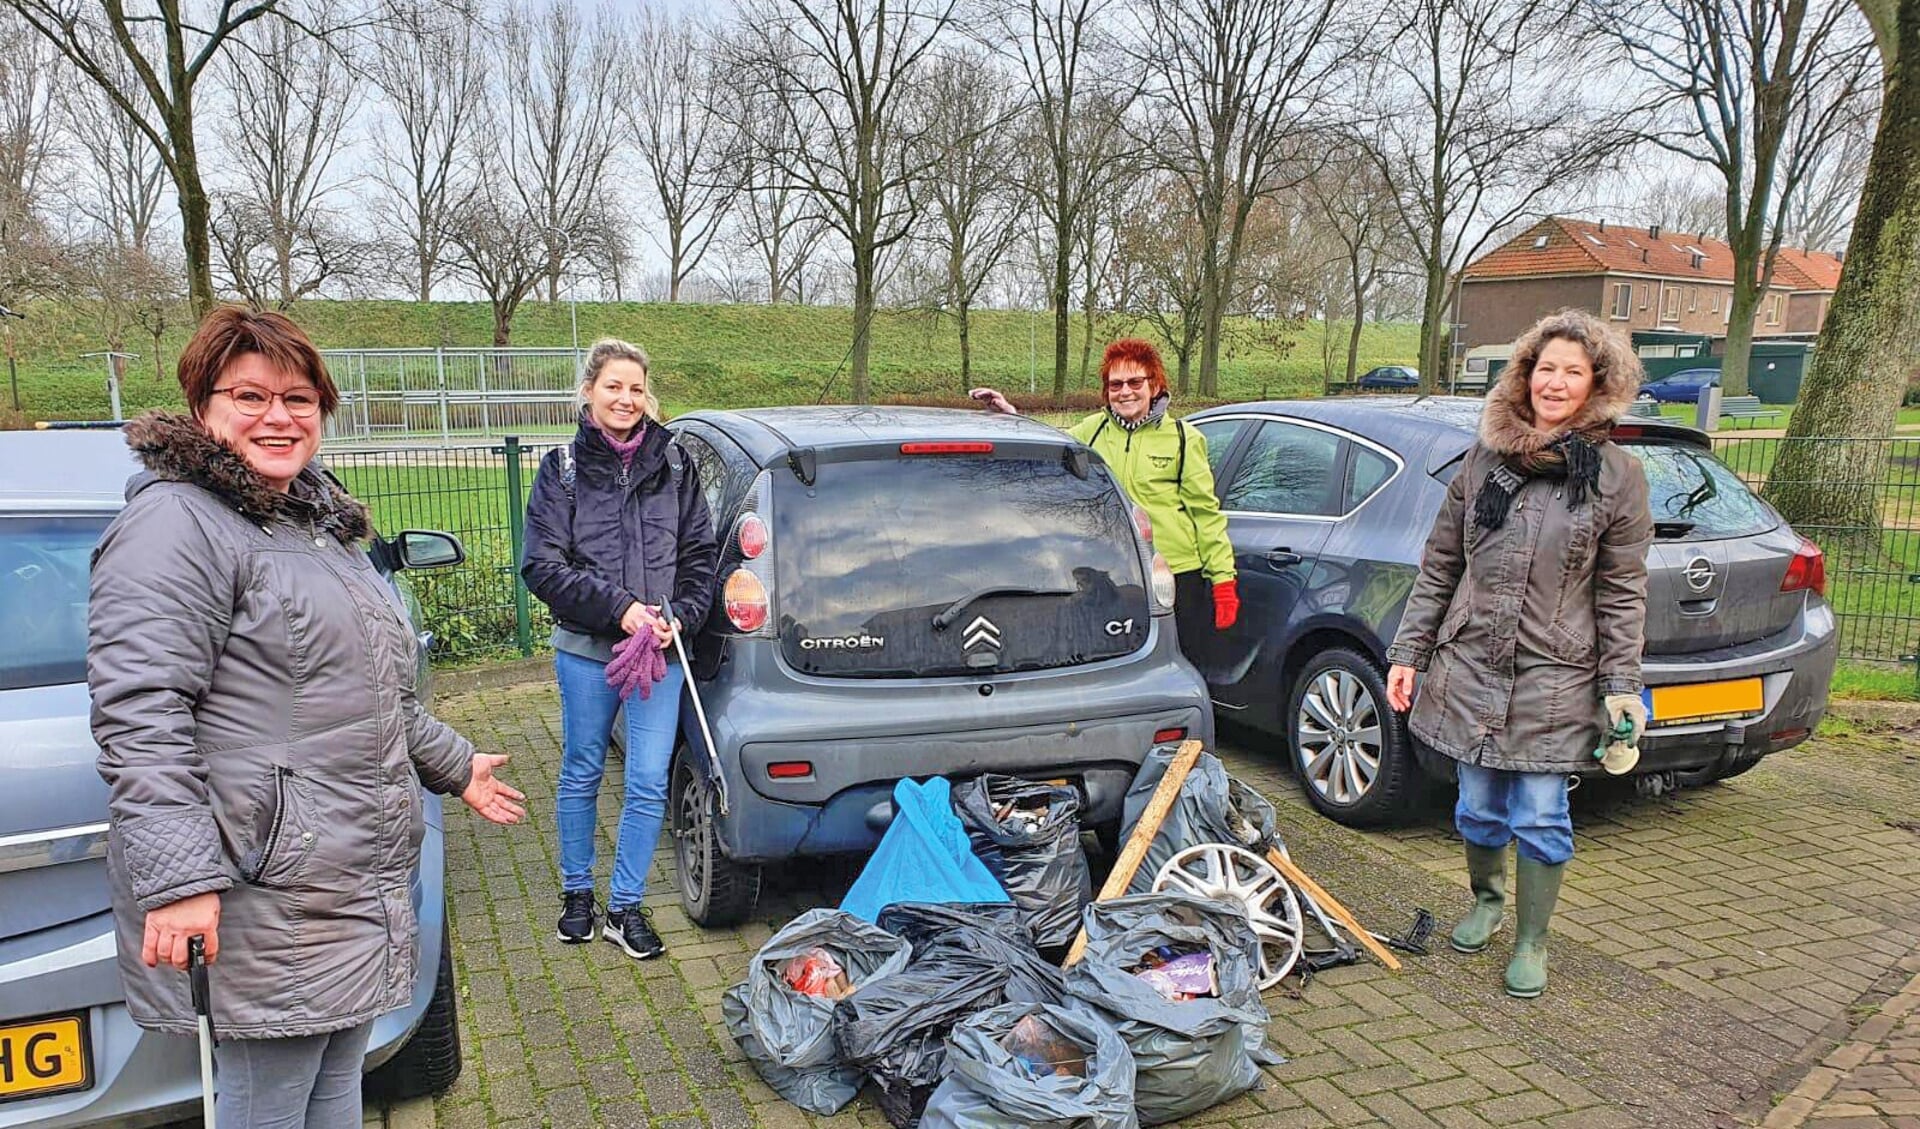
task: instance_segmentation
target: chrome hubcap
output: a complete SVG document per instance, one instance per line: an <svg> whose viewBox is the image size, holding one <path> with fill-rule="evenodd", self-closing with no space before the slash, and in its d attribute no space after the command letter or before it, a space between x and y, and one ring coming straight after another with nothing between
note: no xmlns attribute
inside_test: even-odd
<svg viewBox="0 0 1920 1129"><path fill-rule="evenodd" d="M1226 900L1243 906L1261 946L1259 987L1264 990L1283 979L1299 959L1303 945L1303 922L1300 905L1294 891L1271 864L1252 852L1239 847L1220 844L1200 844L1178 852L1161 868L1152 887L1155 892L1173 890L1207 898Z"/></svg>
<svg viewBox="0 0 1920 1129"><path fill-rule="evenodd" d="M1318 673L1304 694L1294 726L1304 780L1325 800L1344 805L1358 802L1369 792L1379 773L1384 744L1376 702L1360 679L1346 670L1332 669Z"/></svg>

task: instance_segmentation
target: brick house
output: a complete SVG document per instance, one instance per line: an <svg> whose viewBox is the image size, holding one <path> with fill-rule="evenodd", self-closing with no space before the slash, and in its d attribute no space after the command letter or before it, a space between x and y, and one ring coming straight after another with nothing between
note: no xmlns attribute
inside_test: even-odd
<svg viewBox="0 0 1920 1129"><path fill-rule="evenodd" d="M1540 317L1559 309L1579 306L1607 318L1626 332L1664 331L1724 338L1732 295L1732 250L1726 243L1699 235L1549 216L1468 266L1461 276L1456 321L1465 325L1462 337L1468 349L1509 344ZM1810 338L1819 332L1841 272L1840 255L1783 248L1778 254L1771 285L1754 317L1755 340L1780 337Z"/></svg>

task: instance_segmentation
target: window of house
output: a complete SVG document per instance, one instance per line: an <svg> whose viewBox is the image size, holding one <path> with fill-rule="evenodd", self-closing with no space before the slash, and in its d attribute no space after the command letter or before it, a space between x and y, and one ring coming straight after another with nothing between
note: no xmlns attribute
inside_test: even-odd
<svg viewBox="0 0 1920 1129"><path fill-rule="evenodd" d="M1650 285L1643 283L1638 286L1639 294L1639 305L1642 310L1648 309L1650 301Z"/></svg>
<svg viewBox="0 0 1920 1129"><path fill-rule="evenodd" d="M1710 295L1711 308L1710 312L1716 314L1720 313L1722 304L1720 292L1717 290L1713 290Z"/></svg>
<svg viewBox="0 0 1920 1129"><path fill-rule="evenodd" d="M1662 320L1678 320L1680 313L1681 292L1679 287L1668 287L1663 290L1662 315Z"/></svg>
<svg viewBox="0 0 1920 1129"><path fill-rule="evenodd" d="M1616 283L1613 287L1611 317L1615 320L1626 320L1631 316L1632 298L1632 283Z"/></svg>
<svg viewBox="0 0 1920 1129"><path fill-rule="evenodd" d="M1783 300L1780 296L1776 295L1769 298L1767 306L1766 324L1771 326L1780 325Z"/></svg>
<svg viewBox="0 0 1920 1129"><path fill-rule="evenodd" d="M1699 287L1688 287L1688 313L1697 313L1699 305Z"/></svg>

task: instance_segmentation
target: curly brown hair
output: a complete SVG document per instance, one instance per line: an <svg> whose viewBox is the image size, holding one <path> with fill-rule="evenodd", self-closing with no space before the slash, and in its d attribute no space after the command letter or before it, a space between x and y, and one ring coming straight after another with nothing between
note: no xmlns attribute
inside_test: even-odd
<svg viewBox="0 0 1920 1129"><path fill-rule="evenodd" d="M1639 358L1627 340L1599 317L1583 309L1565 309L1543 318L1516 341L1508 368L1523 381L1530 380L1541 351L1553 340L1568 340L1584 348L1592 366L1594 385L1589 397L1593 399L1624 404L1632 400L1640 387L1643 371ZM1530 404L1523 400L1520 404L1530 422L1532 417Z"/></svg>

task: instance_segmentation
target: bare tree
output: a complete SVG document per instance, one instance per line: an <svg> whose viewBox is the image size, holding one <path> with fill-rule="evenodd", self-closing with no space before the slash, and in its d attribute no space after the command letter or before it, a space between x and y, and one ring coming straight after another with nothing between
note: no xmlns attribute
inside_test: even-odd
<svg viewBox="0 0 1920 1129"><path fill-rule="evenodd" d="M168 187L165 165L140 128L97 88L88 84L73 84L63 90L60 98L65 126L75 140L76 165L92 190L72 193L73 205L117 245L153 260L151 239ZM142 98L134 71L122 55L107 62L124 97Z"/></svg>
<svg viewBox="0 0 1920 1129"><path fill-rule="evenodd" d="M40 212L42 181L55 154L56 120L54 105L56 54L30 27L0 7L0 61L0 299L15 298L44 286L52 266L52 241Z"/></svg>
<svg viewBox="0 0 1920 1129"><path fill-rule="evenodd" d="M211 271L210 223L213 207L201 173L195 104L202 80L238 30L275 14L283 0L223 0L217 5L158 0L153 7L131 10L124 0L35 0L1 0L65 57L83 79L95 85L139 127L164 162L178 199L185 265L191 303L197 315L206 312L215 300ZM138 78L143 97L130 97L117 82L115 58L123 59ZM321 39L339 29L315 22L305 29Z"/></svg>
<svg viewBox="0 0 1920 1129"><path fill-rule="evenodd" d="M1832 440L1892 435L1901 396L1920 372L1920 0L1858 0L1872 27L1886 79L1876 132L1840 280L1786 437L1770 473L1765 495L1788 520L1803 526L1850 526L1877 531L1880 521L1876 484L1884 481L1889 444ZM1864 538L1876 554L1885 552L1877 537ZM1868 567L1888 567L1880 559Z"/></svg>
<svg viewBox="0 0 1920 1129"><path fill-rule="evenodd" d="M431 301L434 286L448 270L445 259L450 221L473 188L466 155L486 88L486 68L479 31L470 16L437 0L397 0L393 22L376 37L368 69L386 110L374 136L374 211L394 243L405 247L408 271L420 302Z"/></svg>
<svg viewBox="0 0 1920 1129"><path fill-rule="evenodd" d="M971 386L971 311L982 290L1021 233L1024 218L1015 181L1013 138L1003 126L1015 110L1010 92L984 55L963 51L932 65L924 94L928 126L924 140L937 171L927 181L923 189L930 205L924 240L937 253L938 302L957 318L960 352L959 388Z"/></svg>
<svg viewBox="0 0 1920 1129"><path fill-rule="evenodd" d="M347 124L355 109L354 82L345 65L348 44L317 39L289 20L260 21L237 32L234 40L246 53L225 69L229 95L223 127L223 164L234 173L235 186L214 196L220 227L213 234L235 288L252 304L287 309L354 267L362 245L333 211L329 199L343 187L333 167L348 141ZM312 13L327 25L337 23L323 5Z"/></svg>
<svg viewBox="0 0 1920 1129"><path fill-rule="evenodd" d="M494 346L505 347L511 343L512 320L520 305L546 276L551 260L551 240L505 179L491 179L461 203L449 219L445 237L455 252L451 261L456 273L486 296L492 312Z"/></svg>
<svg viewBox="0 0 1920 1129"><path fill-rule="evenodd" d="M952 21L956 0L750 0L742 6L740 43L746 48L737 63L769 97L756 103L784 119L779 129L766 131L768 161L783 182L806 190L848 247L853 294L853 340L850 350L850 396L856 403L868 400L871 328L885 253L911 233L914 217L912 189L928 173L928 149L921 141L925 123L915 118L912 89L924 80L925 65L939 37Z"/></svg>
<svg viewBox="0 0 1920 1129"><path fill-rule="evenodd" d="M683 282L696 270L718 233L733 196L722 172L728 130L720 112L718 62L704 26L694 18L647 7L642 12L635 38L634 97L626 103L627 120L643 160L664 227L664 247L668 260L668 301L679 302Z"/></svg>
<svg viewBox="0 0 1920 1129"><path fill-rule="evenodd" d="M804 186L788 176L776 154L788 152L800 144L794 116L770 108L775 95L753 88L745 78L729 84L722 103L732 128L724 162L731 201L732 230L726 241L729 257L722 288L736 300L760 300L775 304L794 299L828 228L820 207ZM741 57L739 49L728 49L728 57ZM752 262L751 272L740 264Z"/></svg>
<svg viewBox="0 0 1920 1129"><path fill-rule="evenodd" d="M1390 227L1394 222L1393 193L1358 141L1340 148L1301 185L1304 199L1317 215L1320 227L1337 252L1333 259L1351 317L1344 364L1346 384L1356 380L1359 350L1368 306L1390 264L1388 248ZM1323 317L1330 328L1333 318L1331 286Z"/></svg>
<svg viewBox="0 0 1920 1129"><path fill-rule="evenodd" d="M1132 278L1128 289L1132 301L1121 308L1150 324L1173 351L1176 363L1175 390L1184 396L1190 391L1192 370L1203 332L1205 235L1182 182L1173 173L1155 172L1129 186L1118 224L1117 255Z"/></svg>
<svg viewBox="0 0 1920 1129"><path fill-rule="evenodd" d="M536 227L535 235L546 242L544 279L549 303L558 301L562 277L584 256L603 208L605 174L620 132L619 105L624 79L619 38L605 12L590 24L571 0L550 0L530 13L514 10L503 23L500 46L505 54L505 152L495 160Z"/></svg>
<svg viewBox="0 0 1920 1129"><path fill-rule="evenodd" d="M1622 55L1647 83L1638 132L1648 144L1711 171L1724 189L1733 278L1721 385L1728 395L1746 394L1755 315L1772 279L1775 255L1785 234L1787 207L1818 158L1852 120L1847 110L1874 81L1873 53L1867 29L1850 0L1754 0L1736 5L1720 0L1626 0L1601 8L1602 17Z"/></svg>
<svg viewBox="0 0 1920 1129"><path fill-rule="evenodd" d="M1246 242L1248 221L1260 200L1290 185L1308 135L1301 123L1319 103L1326 77L1344 61L1331 36L1337 0L1146 0L1141 64L1146 70L1146 133L1184 186L1202 233L1202 296L1199 391L1203 397L1219 396L1218 370L1227 315Z"/></svg>
<svg viewBox="0 0 1920 1129"><path fill-rule="evenodd" d="M1878 107L1878 90L1868 89L1846 112L1850 123L1836 132L1824 149L1814 155L1798 187L1787 195L1782 245L1795 245L1807 250L1834 250L1844 245L1864 183L1874 138L1874 121Z"/></svg>
<svg viewBox="0 0 1920 1129"><path fill-rule="evenodd" d="M1583 101L1591 84L1558 82L1542 72L1549 58L1570 58L1572 41L1564 9L1553 0L1403 0L1390 14L1397 24L1390 44L1380 57L1378 101L1369 152L1383 180L1391 187L1396 221L1422 280L1420 378L1428 391L1445 385L1452 360L1443 354L1461 270L1520 219L1534 213L1555 193L1576 187L1608 163L1617 144L1603 118Z"/></svg>
<svg viewBox="0 0 1920 1129"><path fill-rule="evenodd" d="M1125 129L1125 116L1139 90L1138 78L1121 78L1134 68L1115 65L1122 56L1107 30L1119 10L1118 0L1009 0L998 18L1004 49L1017 60L1027 87L1029 154L1025 178L1043 241L1048 302L1053 314L1053 394L1056 402L1066 395L1070 320L1075 303L1075 256L1087 211L1098 208L1116 165L1133 144Z"/></svg>

